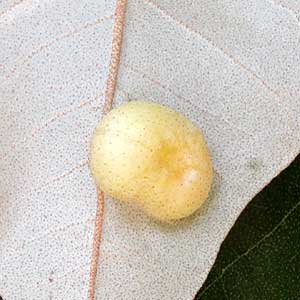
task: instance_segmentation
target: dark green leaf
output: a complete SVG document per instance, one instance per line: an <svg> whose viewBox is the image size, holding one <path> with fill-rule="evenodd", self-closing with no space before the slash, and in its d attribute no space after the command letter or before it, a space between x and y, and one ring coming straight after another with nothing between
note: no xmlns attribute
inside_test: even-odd
<svg viewBox="0 0 300 300"><path fill-rule="evenodd" d="M215 263L206 281L198 293L195 300L253 300L292 300L300 299L300 155L290 166L275 179L260 193L254 198L241 215L223 243Z"/></svg>

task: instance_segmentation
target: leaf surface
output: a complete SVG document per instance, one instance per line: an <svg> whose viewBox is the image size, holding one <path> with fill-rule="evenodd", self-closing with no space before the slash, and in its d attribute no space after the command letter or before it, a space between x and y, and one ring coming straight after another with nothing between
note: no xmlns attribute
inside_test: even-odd
<svg viewBox="0 0 300 300"><path fill-rule="evenodd" d="M131 99L143 99L169 105L187 116L203 130L212 153L215 172L213 190L204 207L192 218L185 220L179 226L163 225L152 221L135 209L107 198L98 281L98 299L192 299L206 278L223 240L246 205L264 186L293 160L300 150L300 87L298 63L300 59L300 29L295 14L270 1L245 1L129 0L124 42L115 105ZM57 1L25 1L4 2L0 18L0 188L1 210L0 286L4 299L82 299L86 298L96 199L96 190L87 165L90 137L100 117L110 54L115 0Z"/></svg>

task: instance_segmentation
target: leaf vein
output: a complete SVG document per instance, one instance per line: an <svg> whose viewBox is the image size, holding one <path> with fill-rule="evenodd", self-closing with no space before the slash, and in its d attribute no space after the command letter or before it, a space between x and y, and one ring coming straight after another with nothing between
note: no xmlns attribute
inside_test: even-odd
<svg viewBox="0 0 300 300"><path fill-rule="evenodd" d="M30 137L25 138L23 139L23 143L27 143L25 142L30 139L32 142L32 138L36 138L38 134L39 133L44 129L48 127L51 124L59 120L60 120L69 114L74 112L90 104L99 99L99 97L103 94L101 93L94 98L90 100L85 101L80 104L65 111L61 112L59 112L54 116L43 124L41 125L31 133ZM12 150L16 149L16 145L12 144L9 149L0 159L1 160L2 160L7 157L8 154L12 153Z"/></svg>
<svg viewBox="0 0 300 300"><path fill-rule="evenodd" d="M194 34L198 36L202 39L204 40L212 46L217 50L221 52L221 53L235 64L252 76L252 78L254 78L260 82L265 88L279 99L282 100L282 99L278 92L271 87L270 87L268 83L266 82L261 78L250 68L237 59L227 51L221 47L217 46L215 42L209 38L200 33L199 31L195 30L188 25L171 14L164 9L162 7L155 3L150 0L142 0L146 3L154 7L155 8L163 14L163 15L172 20L179 26L180 26L185 29L189 32Z"/></svg>
<svg viewBox="0 0 300 300"><path fill-rule="evenodd" d="M48 43L47 43L40 45L28 55L25 59L21 61L16 63L8 72L5 76L6 79L10 78L10 76L14 74L18 68L19 67L23 65L27 62L31 60L34 56L48 48L58 42L62 40L75 35L88 28L90 28L98 25L103 23L105 21L113 19L114 15L113 14L111 15L105 16L101 18L95 20L95 21L87 23L82 26L81 27L66 33L58 37L57 37Z"/></svg>
<svg viewBox="0 0 300 300"><path fill-rule="evenodd" d="M199 294L199 298L207 292L213 286L220 280L222 280L223 277L226 272L242 258L246 256L252 251L257 248L260 244L270 237L273 233L277 231L281 225L285 223L285 222L292 213L297 209L300 204L300 200L281 220L273 229L262 238L246 251L239 256L235 259L223 269L220 275L212 282Z"/></svg>
<svg viewBox="0 0 300 300"><path fill-rule="evenodd" d="M229 125L230 128L234 128L238 130L242 133L250 137L253 137L253 135L241 128L231 123L230 121L219 115L214 114L210 111L207 109L202 108L183 96L178 94L175 92L169 87L162 83L157 80L153 79L152 77L147 74L141 72L125 63L123 63L123 66L133 72L142 76L150 81L154 84L158 86L167 91L177 98L185 102L189 103L192 107L196 108L196 109L208 114L217 119L220 120Z"/></svg>
<svg viewBox="0 0 300 300"><path fill-rule="evenodd" d="M25 0L20 0L22 1L16 2L12 5L5 10L7 11L0 12L0 18L4 16L14 9L21 5L24 1L25 3Z"/></svg>
<svg viewBox="0 0 300 300"><path fill-rule="evenodd" d="M290 8L287 7L280 3L275 0L265 0L271 4L271 5L276 6L280 8L285 11L287 11L290 15L294 17L299 24L300 22L300 18L295 11Z"/></svg>

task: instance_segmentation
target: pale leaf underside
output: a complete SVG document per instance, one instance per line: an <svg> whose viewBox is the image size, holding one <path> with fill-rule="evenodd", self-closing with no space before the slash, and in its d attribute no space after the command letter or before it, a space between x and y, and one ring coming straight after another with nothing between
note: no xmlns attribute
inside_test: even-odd
<svg viewBox="0 0 300 300"><path fill-rule="evenodd" d="M202 128L212 153L215 172L214 186L210 198L197 215L177 226L165 226L154 222L135 209L107 198L97 291L98 299L192 299L205 279L215 259L221 243L234 222L248 202L297 155L300 148L300 82L299 78L300 42L299 5L296 0L282 1L255 0L249 1L129 0L122 58L115 105L131 99L144 99L169 105L187 116ZM96 202L96 190L88 169L88 147L90 138L101 112L110 54L115 0L58 1L5 1L0 4L0 133L0 290L4 299L86 299L94 217Z"/></svg>

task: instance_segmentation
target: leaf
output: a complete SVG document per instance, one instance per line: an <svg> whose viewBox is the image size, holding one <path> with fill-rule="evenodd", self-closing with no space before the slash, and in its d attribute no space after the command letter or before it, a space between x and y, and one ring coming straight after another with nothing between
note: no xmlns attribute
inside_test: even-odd
<svg viewBox="0 0 300 300"><path fill-rule="evenodd" d="M299 257L300 233L300 156L293 163L254 198L243 212L221 246L217 259L206 281L198 293L196 300L223 299L299 299L300 293L299 281L300 277L300 261Z"/></svg>
<svg viewBox="0 0 300 300"><path fill-rule="evenodd" d="M203 130L212 153L215 171L214 186L210 197L203 208L193 217L176 226L158 224L149 219L139 211L110 199L106 200L104 227L99 270L97 295L99 299L192 299L205 279L215 259L222 241L248 202L273 178L293 160L300 150L300 112L299 91L300 31L297 19L298 12L284 9L270 1L256 1L129 0L124 42L115 105L136 98L167 104L186 115ZM0 8L0 204L0 282L1 296L5 299L86 299L96 200L96 190L87 165L90 136L99 120L102 107L110 54L115 0L57 1L25 1L5 1L4 9Z"/></svg>

